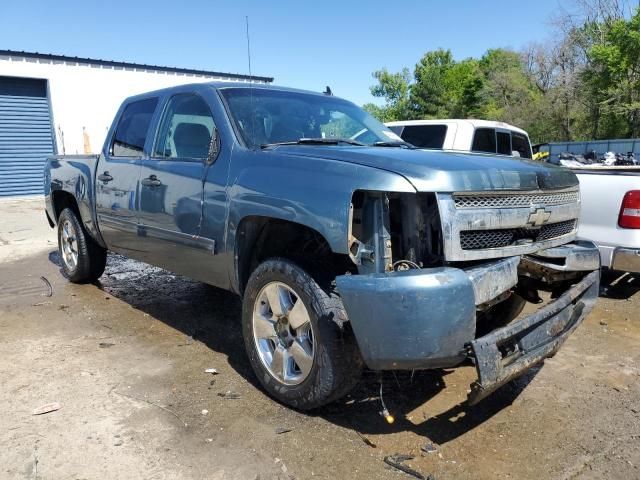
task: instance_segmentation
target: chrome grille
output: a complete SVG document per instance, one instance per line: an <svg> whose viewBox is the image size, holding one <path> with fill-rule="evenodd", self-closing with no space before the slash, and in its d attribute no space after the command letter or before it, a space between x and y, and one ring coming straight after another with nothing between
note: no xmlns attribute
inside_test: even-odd
<svg viewBox="0 0 640 480"><path fill-rule="evenodd" d="M482 230L464 231L460 232L460 242L462 250L475 250L495 248L501 248L519 244L520 242L529 240L535 242L556 238L570 233L576 228L576 219L571 220L548 224L536 229L524 228L515 228L488 230Z"/></svg>
<svg viewBox="0 0 640 480"><path fill-rule="evenodd" d="M510 208L529 207L530 205L541 204L548 206L560 205L578 202L578 191L562 191L564 192L540 193L520 193L498 194L458 194L454 195L454 203L456 208L464 208L468 209L477 208Z"/></svg>

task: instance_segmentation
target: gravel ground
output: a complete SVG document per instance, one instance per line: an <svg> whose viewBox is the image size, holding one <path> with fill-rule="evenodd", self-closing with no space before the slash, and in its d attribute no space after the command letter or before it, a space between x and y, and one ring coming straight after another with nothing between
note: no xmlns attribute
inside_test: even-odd
<svg viewBox="0 0 640 480"><path fill-rule="evenodd" d="M593 312L555 356L538 369L508 385L473 408L464 405L468 386L474 379L474 368L379 376L369 372L348 398L310 414L298 413L276 403L259 388L244 354L239 321L241 303L234 295L113 254L99 284L79 286L68 283L59 272L54 230L49 229L42 213L42 199L0 202L0 445L0 478L57 479L299 479L316 478L360 479L413 478L384 464L384 456L400 453L416 457L406 463L426 477L431 473L436 479L489 478L539 479L640 478L640 276L607 276L603 295ZM386 403L397 419L391 426L380 417L379 387L382 379ZM61 409L42 415L33 415L34 408L57 401ZM49 296L43 276L51 283L53 295ZM217 376L204 371L208 368L217 368ZM432 454L420 449L431 444Z"/></svg>

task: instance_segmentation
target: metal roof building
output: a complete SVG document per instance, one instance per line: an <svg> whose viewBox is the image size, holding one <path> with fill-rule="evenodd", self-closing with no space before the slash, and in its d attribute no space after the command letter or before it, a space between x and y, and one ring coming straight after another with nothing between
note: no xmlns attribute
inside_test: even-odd
<svg viewBox="0 0 640 480"><path fill-rule="evenodd" d="M100 150L113 117L124 98L147 91L193 82L230 81L269 83L274 79L270 77L163 66L32 52L0 50L0 196L42 194L42 171L46 157L55 154L96 153Z"/></svg>

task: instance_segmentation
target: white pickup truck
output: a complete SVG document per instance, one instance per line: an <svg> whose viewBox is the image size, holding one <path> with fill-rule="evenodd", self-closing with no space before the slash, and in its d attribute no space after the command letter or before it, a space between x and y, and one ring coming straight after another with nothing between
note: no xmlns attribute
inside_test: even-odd
<svg viewBox="0 0 640 480"><path fill-rule="evenodd" d="M573 169L580 181L581 209L578 232L578 238L593 241L599 248L602 266L619 271L640 272L640 167L622 167L587 166ZM481 120L465 120L448 119L444 120L421 120L390 122L385 124L404 140L421 148L464 151L472 151L532 158L529 137L525 131L505 123Z"/></svg>
<svg viewBox="0 0 640 480"><path fill-rule="evenodd" d="M503 122L471 119L447 119L445 120L419 120L388 122L384 124L404 140L420 148L485 153L532 158L531 146L527 132L512 125Z"/></svg>
<svg viewBox="0 0 640 480"><path fill-rule="evenodd" d="M602 266L614 270L640 273L640 167L606 167L596 166L572 169L580 181L581 201L581 211L579 224L578 237L593 241L599 247Z"/></svg>

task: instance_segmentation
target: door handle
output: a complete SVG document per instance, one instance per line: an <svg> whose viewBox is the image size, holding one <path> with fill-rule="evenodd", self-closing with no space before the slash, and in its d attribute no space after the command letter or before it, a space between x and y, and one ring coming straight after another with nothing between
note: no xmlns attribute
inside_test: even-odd
<svg viewBox="0 0 640 480"><path fill-rule="evenodd" d="M102 174L98 175L98 180L99 180L106 183L113 180L113 177L108 173L110 172L106 171Z"/></svg>
<svg viewBox="0 0 640 480"><path fill-rule="evenodd" d="M146 178L141 180L141 184L144 186L155 187L162 185L161 181L157 179L156 175L150 175L150 176Z"/></svg>

